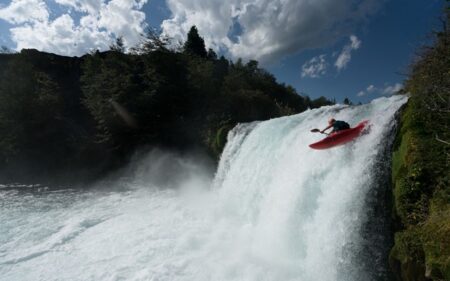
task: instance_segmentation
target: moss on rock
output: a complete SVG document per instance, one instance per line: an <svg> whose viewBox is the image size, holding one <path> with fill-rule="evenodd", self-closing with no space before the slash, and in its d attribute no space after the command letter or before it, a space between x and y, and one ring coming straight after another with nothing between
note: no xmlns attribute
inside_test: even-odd
<svg viewBox="0 0 450 281"><path fill-rule="evenodd" d="M414 96L404 112L401 121L401 128L398 134L392 160L392 177L394 189L394 210L399 222L400 231L395 234L395 243L390 255L390 264L398 279L407 281L432 280L450 280L450 193L448 183L448 166L442 166L440 162L440 155L445 154L447 148L437 143L432 142L434 136L422 134L422 130L413 118L421 118L419 114L414 114Z"/></svg>
<svg viewBox="0 0 450 281"><path fill-rule="evenodd" d="M433 280L450 280L450 150L449 142L450 138L450 71L450 29L446 29L443 33L439 33L435 45L424 52L421 59L412 66L411 74L405 84L405 90L410 93L410 99L406 108L402 114L400 127L395 142L392 160L392 175L394 202L394 212L397 222L397 231L395 235L395 242L390 254L389 262L398 280L412 281Z"/></svg>

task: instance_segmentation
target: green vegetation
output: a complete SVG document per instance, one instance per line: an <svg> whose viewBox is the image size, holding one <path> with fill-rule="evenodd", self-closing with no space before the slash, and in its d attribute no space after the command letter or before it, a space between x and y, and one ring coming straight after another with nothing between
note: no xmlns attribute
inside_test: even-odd
<svg viewBox="0 0 450 281"><path fill-rule="evenodd" d="M273 75L258 66L258 62L253 60L246 63L239 59L235 62L217 56L212 49L207 51L197 29L192 27L183 46L176 51L167 47L167 40L150 31L140 45L127 54L120 36L107 52L94 52L79 58L68 58L26 49L16 55L5 51L0 55L0 130L2 137L0 144L0 167L4 167L1 172L17 179L17 171L42 175L87 168L95 173L121 166L139 146L161 146L180 150L199 149L209 152L214 158L219 156L225 143L227 133L236 123L267 119L300 112L307 109L332 103L324 97L314 100L301 96L291 87L277 82ZM28 171L22 169L27 166L31 166Z"/></svg>
<svg viewBox="0 0 450 281"><path fill-rule="evenodd" d="M402 117L400 130L397 139L393 156L392 171L394 187L394 207L398 222L399 228L395 235L395 243L390 256L390 262L399 280L450 280L450 168L450 12L447 8L443 31L436 33L436 41L433 46L425 49L420 58L412 67L410 76L405 85L405 89L411 97Z"/></svg>

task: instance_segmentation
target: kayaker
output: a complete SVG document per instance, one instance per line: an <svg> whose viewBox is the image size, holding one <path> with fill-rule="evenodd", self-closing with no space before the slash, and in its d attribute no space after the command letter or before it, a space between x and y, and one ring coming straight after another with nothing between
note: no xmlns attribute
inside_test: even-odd
<svg viewBox="0 0 450 281"><path fill-rule="evenodd" d="M333 127L333 130L330 132L333 133L346 129L350 129L350 125L347 122L339 120L335 120L334 118L330 118L328 122L329 126L322 130L321 133L323 133L330 128Z"/></svg>

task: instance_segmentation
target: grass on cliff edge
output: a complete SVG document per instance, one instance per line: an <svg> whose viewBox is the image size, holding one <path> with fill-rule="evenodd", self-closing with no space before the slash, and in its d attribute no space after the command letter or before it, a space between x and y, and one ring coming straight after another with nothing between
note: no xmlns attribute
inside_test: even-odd
<svg viewBox="0 0 450 281"><path fill-rule="evenodd" d="M434 45L425 49L420 58L412 67L410 75L405 84L405 89L411 97L401 119L401 128L398 134L394 148L392 167L392 179L394 186L394 209L399 225L399 230L395 235L395 243L390 256L390 261L399 279L406 280L450 280L450 159L450 8L447 15L444 31L436 33L436 41Z"/></svg>
<svg viewBox="0 0 450 281"><path fill-rule="evenodd" d="M413 97L403 115L402 127L399 133L399 140L393 156L392 170L394 186L395 212L401 225L402 230L396 233L394 246L390 257L400 263L400 273L402 280L424 280L425 276L433 280L450 280L450 198L448 165L445 164L449 149L435 143L436 141L432 135L423 134L422 125L416 122L418 115L414 113L414 101Z"/></svg>

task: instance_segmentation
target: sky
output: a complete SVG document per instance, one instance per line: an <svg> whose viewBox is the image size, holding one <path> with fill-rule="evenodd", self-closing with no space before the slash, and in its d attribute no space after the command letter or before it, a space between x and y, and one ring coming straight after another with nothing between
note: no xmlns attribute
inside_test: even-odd
<svg viewBox="0 0 450 281"><path fill-rule="evenodd" d="M175 45L184 41L191 26L196 25L207 47L230 59L258 60L261 66L275 75L278 81L292 86L300 93L315 98L322 96L341 102L346 97L352 101L364 103L381 96L390 96L401 88L411 63L416 59L421 47L432 42L432 31L439 28L445 0L225 0L25 0L0 0L0 45L16 51L27 47L68 56L80 56L95 49L106 50L117 37L123 37L126 47L132 47L139 43L146 27L155 28L171 38Z"/></svg>

